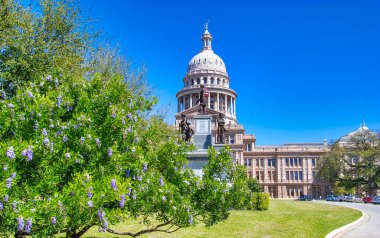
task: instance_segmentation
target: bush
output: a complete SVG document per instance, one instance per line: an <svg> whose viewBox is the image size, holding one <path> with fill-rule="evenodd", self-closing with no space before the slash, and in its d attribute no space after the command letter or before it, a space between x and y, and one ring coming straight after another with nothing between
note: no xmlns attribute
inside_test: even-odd
<svg viewBox="0 0 380 238"><path fill-rule="evenodd" d="M252 193L250 205L251 205L250 208L252 210L268 210L269 206L270 200L269 194L265 193Z"/></svg>

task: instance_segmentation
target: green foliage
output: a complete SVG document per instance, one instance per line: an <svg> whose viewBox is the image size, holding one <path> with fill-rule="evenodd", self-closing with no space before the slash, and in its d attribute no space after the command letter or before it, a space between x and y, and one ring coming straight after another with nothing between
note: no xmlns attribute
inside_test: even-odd
<svg viewBox="0 0 380 238"><path fill-rule="evenodd" d="M77 2L73 0L58 1L50 0L41 0L40 4L35 6L32 4L28 7L24 7L14 0L2 0L0 6L0 86L8 96L14 95L17 86L34 81L37 78L49 74L56 70L74 75L81 75L85 69L83 66L86 57L92 50L92 43L96 36L96 33L91 33L89 26L86 21L80 21L79 8Z"/></svg>
<svg viewBox="0 0 380 238"><path fill-rule="evenodd" d="M270 202L270 198L269 194L260 192L255 192L251 194L250 210L268 210Z"/></svg>
<svg viewBox="0 0 380 238"><path fill-rule="evenodd" d="M252 178L248 178L248 187L251 192L262 192L262 188L261 186L256 179Z"/></svg>
<svg viewBox="0 0 380 238"><path fill-rule="evenodd" d="M328 153L320 159L317 165L318 173L318 177L322 180L332 183L339 182L339 186L343 187L345 190L358 189L366 190L369 195L374 194L376 189L379 187L380 177L380 149L379 134L366 130L362 130L354 134L346 145L340 146L338 142L336 142Z"/></svg>

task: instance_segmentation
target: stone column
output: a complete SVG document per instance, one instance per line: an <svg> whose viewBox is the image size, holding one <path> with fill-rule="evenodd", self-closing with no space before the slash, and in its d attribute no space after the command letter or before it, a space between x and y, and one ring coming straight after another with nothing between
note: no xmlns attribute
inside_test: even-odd
<svg viewBox="0 0 380 238"><path fill-rule="evenodd" d="M183 97L179 97L177 100L177 112L181 112L180 111L181 107L180 109L181 99Z"/></svg>
<svg viewBox="0 0 380 238"><path fill-rule="evenodd" d="M236 115L236 98L234 98L233 102L234 100L234 115Z"/></svg>
<svg viewBox="0 0 380 238"><path fill-rule="evenodd" d="M233 114L233 100L231 95L230 97L230 114L234 115Z"/></svg>
<svg viewBox="0 0 380 238"><path fill-rule="evenodd" d="M217 101L215 109L218 110L219 110L219 93L217 93Z"/></svg>
<svg viewBox="0 0 380 238"><path fill-rule="evenodd" d="M225 114L227 114L227 94L225 94L224 107L225 110L224 111Z"/></svg>
<svg viewBox="0 0 380 238"><path fill-rule="evenodd" d="M190 99L189 108L193 107L192 106L192 93L189 94Z"/></svg>
<svg viewBox="0 0 380 238"><path fill-rule="evenodd" d="M211 103L210 105L211 99L211 94L209 91L208 96L208 103L207 108L211 108Z"/></svg>

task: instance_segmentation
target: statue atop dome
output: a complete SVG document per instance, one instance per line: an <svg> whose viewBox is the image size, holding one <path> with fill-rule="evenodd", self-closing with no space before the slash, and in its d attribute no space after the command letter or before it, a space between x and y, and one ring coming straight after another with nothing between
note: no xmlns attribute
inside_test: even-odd
<svg viewBox="0 0 380 238"><path fill-rule="evenodd" d="M205 29L205 31L208 31L208 19L204 25Z"/></svg>

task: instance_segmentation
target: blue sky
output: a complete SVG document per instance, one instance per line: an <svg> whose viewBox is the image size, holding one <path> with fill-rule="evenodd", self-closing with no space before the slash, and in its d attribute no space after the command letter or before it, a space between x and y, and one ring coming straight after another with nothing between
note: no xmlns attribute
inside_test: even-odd
<svg viewBox="0 0 380 238"><path fill-rule="evenodd" d="M119 46L123 54L137 67L143 65L147 67L149 80L160 100L159 108L169 104L168 122L173 122L176 106L175 93L183 87L182 80L186 72L188 61L199 52L201 45L200 39L205 21L209 19L209 30L213 37L213 50L225 61L231 82L230 86L238 93L237 104L238 121L246 127L246 133L252 133L256 136L258 145L267 145L291 142L318 142L324 139L336 139L349 132L357 129L363 120L372 130L380 129L380 1L365 1L297 0L227 1L123 1L81 0L83 14L96 20L95 25L103 31L109 41Z"/></svg>

